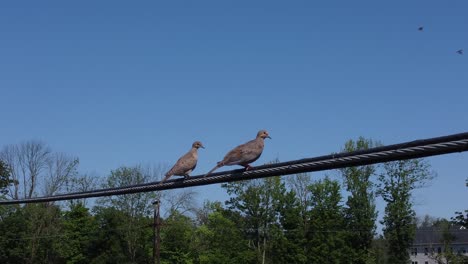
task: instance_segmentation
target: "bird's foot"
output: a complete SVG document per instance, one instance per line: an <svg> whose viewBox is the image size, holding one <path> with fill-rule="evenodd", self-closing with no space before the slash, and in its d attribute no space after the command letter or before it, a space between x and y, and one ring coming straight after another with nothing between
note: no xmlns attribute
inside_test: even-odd
<svg viewBox="0 0 468 264"><path fill-rule="evenodd" d="M245 171L248 171L253 168L249 165L245 165L244 168L245 166Z"/></svg>
<svg viewBox="0 0 468 264"><path fill-rule="evenodd" d="M186 180L190 178L190 176L188 175L184 175L184 179Z"/></svg>

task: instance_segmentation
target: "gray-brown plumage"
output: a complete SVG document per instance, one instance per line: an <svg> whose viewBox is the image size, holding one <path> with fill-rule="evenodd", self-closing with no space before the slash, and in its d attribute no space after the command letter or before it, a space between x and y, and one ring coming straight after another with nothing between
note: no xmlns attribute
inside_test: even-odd
<svg viewBox="0 0 468 264"><path fill-rule="evenodd" d="M160 182L162 183L174 175L177 176L184 176L186 180L187 179L192 171L196 168L198 157L198 149L200 148L204 148L203 144L199 141L197 141L192 144L192 147L189 152L188 152L179 159L175 164L165 175L165 178Z"/></svg>
<svg viewBox="0 0 468 264"><path fill-rule="evenodd" d="M244 144L240 145L228 152L225 156L222 161L218 162L217 165L204 176L205 177L209 175L214 171L222 166L239 165L245 167L247 171L251 168L249 164L257 160L261 155L264 148L264 138L271 138L266 130L260 130L257 134L256 138Z"/></svg>

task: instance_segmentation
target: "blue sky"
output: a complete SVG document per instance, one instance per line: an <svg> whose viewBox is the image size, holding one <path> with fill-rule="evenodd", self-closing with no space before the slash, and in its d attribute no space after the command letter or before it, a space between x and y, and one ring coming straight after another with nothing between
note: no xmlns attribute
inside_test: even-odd
<svg viewBox="0 0 468 264"><path fill-rule="evenodd" d="M455 54L458 49L468 50L468 1L448 1L140 1L136 3L127 1L9 1L0 3L0 111L2 118L0 146L32 139L44 140L56 151L64 152L80 157L80 172L91 172L103 177L121 165L160 163L170 165L188 150L193 141L200 140L205 144L195 174L202 174L210 169L233 147L253 138L259 129L267 129L272 137L257 165L278 158L282 161L328 154L340 150L346 140L363 136L389 144L468 131L467 101L468 97L468 55ZM467 209L468 191L464 184L468 174L468 154L463 153L435 157L428 159L439 176L430 186L415 193L416 212L449 218L457 210ZM199 199L224 200L226 196L219 186L196 187ZM322 178L324 173L313 173L314 178ZM424 32L416 30L424 25Z"/></svg>

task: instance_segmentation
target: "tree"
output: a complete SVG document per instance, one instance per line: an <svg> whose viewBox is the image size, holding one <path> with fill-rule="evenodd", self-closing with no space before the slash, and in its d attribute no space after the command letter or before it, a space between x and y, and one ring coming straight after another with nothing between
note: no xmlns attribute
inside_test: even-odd
<svg viewBox="0 0 468 264"><path fill-rule="evenodd" d="M98 178L94 175L90 174L81 174L77 176L70 179L68 183L65 187L67 193L78 192L85 192L94 189L98 182ZM80 204L84 207L87 205L88 200L84 198L85 199L76 199L68 200L67 202L70 208L73 208L75 205Z"/></svg>
<svg viewBox="0 0 468 264"><path fill-rule="evenodd" d="M434 226L440 219L426 214L422 217L416 217L416 227L419 228L430 228Z"/></svg>
<svg viewBox="0 0 468 264"><path fill-rule="evenodd" d="M340 170L347 190L350 194L346 203L347 207L344 209L346 217L347 230L360 230L357 232L352 232L348 234L347 239L348 247L351 249L349 258L351 263L362 264L367 263L370 257L370 251L375 233L375 223L377 216L377 212L375 206L375 196L371 179L375 172L375 166L371 165L366 166L341 168ZM360 150L365 150L374 147L376 144L372 141L361 137L356 141L350 140L345 143L344 152L350 152Z"/></svg>
<svg viewBox="0 0 468 264"><path fill-rule="evenodd" d="M9 192L13 199L26 198L31 198L36 191L39 178L46 166L48 157L51 151L49 147L44 142L31 140L31 141L24 142L18 145L9 145L4 148L1 154L2 159L10 165L12 180L13 178L14 184Z"/></svg>
<svg viewBox="0 0 468 264"><path fill-rule="evenodd" d="M271 235L270 231L274 226L278 224L278 202L286 191L285 185L281 181L280 177L271 177L260 180L255 180L230 183L222 185L231 197L226 203L229 209L236 211L244 218L240 226L244 231L249 240L249 244L255 251L257 255L257 259L258 263L269 263L270 259L266 259L271 255L266 252L272 248L269 242Z"/></svg>
<svg viewBox="0 0 468 264"><path fill-rule="evenodd" d="M24 211L21 207L16 208L12 206L0 206L0 263L10 264L19 263L27 263L29 251L25 250L28 246L29 241L25 238L29 237L28 230L28 220L25 215Z"/></svg>
<svg viewBox="0 0 468 264"><path fill-rule="evenodd" d="M309 204L311 204L311 196L306 195L307 199L301 201L300 195L296 196L295 190L291 189L278 198L278 206L276 209L279 214L279 226L274 225L272 231L271 254L272 263L307 263L307 235L309 230L310 222ZM303 183L308 180L302 181L302 178L295 178ZM304 186L308 189L312 183L311 183Z"/></svg>
<svg viewBox="0 0 468 264"><path fill-rule="evenodd" d="M433 249L429 256L439 264L464 264L468 263L468 257L462 255L461 252L457 252L453 250L453 245L457 238L456 236L456 232L459 231L459 227L454 225L449 221L445 219L441 218L436 220L429 228L430 231L440 233L440 241L439 241L442 245L441 251L436 253Z"/></svg>
<svg viewBox="0 0 468 264"><path fill-rule="evenodd" d="M29 204L24 207L24 216L27 220L27 246L25 249L28 253L26 263L36 264L37 263L54 263L59 256L53 247L53 240L61 235L61 221L60 216L62 212L58 206L46 203L40 204Z"/></svg>
<svg viewBox="0 0 468 264"><path fill-rule="evenodd" d="M451 218L452 222L460 225L466 227L464 228L468 228L468 210L464 210L464 213L460 211L455 212L455 214L456 216ZM466 180L466 185L468 188L468 177ZM464 214L465 212L465 216Z"/></svg>
<svg viewBox="0 0 468 264"><path fill-rule="evenodd" d="M453 222L460 225L466 227L464 228L468 228L468 210L466 210L464 211L465 215L464 216L463 212L458 212L460 211L455 212L456 216L451 218L452 222Z"/></svg>
<svg viewBox="0 0 468 264"><path fill-rule="evenodd" d="M342 203L342 198L340 192L340 186L338 182L325 178L324 180L318 181L309 187L312 193L311 200L311 204L312 208L310 212L310 228L307 235L307 263L346 263L348 259L345 238L346 231L344 221L345 221Z"/></svg>
<svg viewBox="0 0 468 264"><path fill-rule="evenodd" d="M197 252L192 251L192 245L194 241L194 237L195 227L193 221L188 217L183 215L176 211L173 211L169 217L164 222L164 227L161 233L161 263L192 263L191 259L194 259Z"/></svg>
<svg viewBox="0 0 468 264"><path fill-rule="evenodd" d="M94 217L89 212L88 208L86 208L81 204L78 203L70 208L70 211L64 212L62 218L62 227L61 236L54 240L54 248L58 253L60 255L61 261L65 261L69 264L83 263L91 263L90 252L92 249L92 243L97 232L98 227Z"/></svg>
<svg viewBox="0 0 468 264"><path fill-rule="evenodd" d="M385 163L383 166L383 172L379 175L378 192L386 203L384 218L382 222L384 235L388 243L388 255L390 263L401 264L410 262L409 249L412 244L415 232L415 213L412 208L411 197L412 191L416 188L422 187L430 181L434 176L429 170L429 164L421 159L415 159L411 160L403 160Z"/></svg>
<svg viewBox="0 0 468 264"><path fill-rule="evenodd" d="M302 221L301 225L305 234L308 229L308 211L310 210L311 192L310 187L312 184L311 175L308 173L301 173L288 178L288 184L293 193L292 195L297 199L299 212L297 212Z"/></svg>
<svg viewBox="0 0 468 264"><path fill-rule="evenodd" d="M10 177L10 170L7 165L6 163L1 160L0 161L0 197L5 194L8 193L7 187L12 184L12 180Z"/></svg>
<svg viewBox="0 0 468 264"><path fill-rule="evenodd" d="M156 197L156 193L137 193L133 194L128 194L117 196L99 198L99 203L109 205L133 217L144 215L149 215L151 212L151 203ZM115 170L112 170L106 181L103 185L103 188L113 188L141 184L150 181L149 177L143 173L140 166L129 167L123 166Z"/></svg>
<svg viewBox="0 0 468 264"><path fill-rule="evenodd" d="M79 158L71 157L63 153L53 153L49 155L46 161L46 172L44 180L45 185L44 188L44 195L51 196L55 194L59 191L63 191L67 187L67 183L71 182L76 178L78 174L77 169L79 162Z"/></svg>
<svg viewBox="0 0 468 264"><path fill-rule="evenodd" d="M385 264L389 263L388 260L388 255L387 250L388 246L385 239L384 239L382 235L378 236L380 237L374 239L372 243L371 256L369 263L381 264Z"/></svg>
<svg viewBox="0 0 468 264"><path fill-rule="evenodd" d="M107 197L99 199L99 204L108 205L118 210L124 214L123 222L127 228L124 231L124 238L126 242L126 249L131 262L135 262L137 257L137 252L140 248L141 244L139 242L144 233L143 229L133 229L137 227L143 225L142 220L146 216L151 215L152 209L152 202L157 196L157 194L152 192L144 193L127 194L114 197ZM151 175L144 173L144 172L141 166L127 167L124 166L112 171L103 187L108 188L112 188L137 184L140 184L151 181Z"/></svg>
<svg viewBox="0 0 468 264"><path fill-rule="evenodd" d="M12 199L31 198L39 193L45 195L52 195L59 191L63 190L69 181L77 175L77 168L79 163L78 158L72 157L62 153L53 153L50 148L44 142L40 141L31 140L15 145L9 145L5 146L0 154L0 156L9 166L13 185L9 187L9 195Z"/></svg>
<svg viewBox="0 0 468 264"><path fill-rule="evenodd" d="M163 200L164 207L169 214L174 211L180 212L182 215L188 212L192 212L196 211L195 201L194 197L198 194L192 189L186 189L178 191L170 191L160 195Z"/></svg>
<svg viewBox="0 0 468 264"><path fill-rule="evenodd" d="M128 216L123 212L113 207L94 206L93 211L97 226L97 230L92 238L91 248L89 258L91 259L90 263L96 264L113 263L135 263L135 261L132 262L131 257L128 252L128 248L125 236L126 231L134 231L142 228L140 227L130 227L126 224Z"/></svg>
<svg viewBox="0 0 468 264"><path fill-rule="evenodd" d="M222 207L221 202L205 203L204 209L207 213L206 218L203 224L199 226L196 232L197 246L194 251L199 252L198 259L200 263L252 263L256 263L256 255L254 251L250 250L247 239L244 235L243 230L239 226L239 222L242 221L240 215Z"/></svg>

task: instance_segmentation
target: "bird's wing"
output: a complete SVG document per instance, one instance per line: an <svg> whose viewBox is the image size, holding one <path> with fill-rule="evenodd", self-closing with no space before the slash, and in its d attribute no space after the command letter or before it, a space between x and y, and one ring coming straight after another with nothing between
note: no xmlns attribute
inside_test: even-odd
<svg viewBox="0 0 468 264"><path fill-rule="evenodd" d="M244 163L250 159L251 159L251 156L255 155L255 141L253 140L238 146L226 154L226 155L222 162L225 165L233 165L240 164Z"/></svg>
<svg viewBox="0 0 468 264"><path fill-rule="evenodd" d="M174 175L183 176L189 171L193 170L196 166L197 161L193 155L189 152L190 153L187 153L179 159L170 171Z"/></svg>

